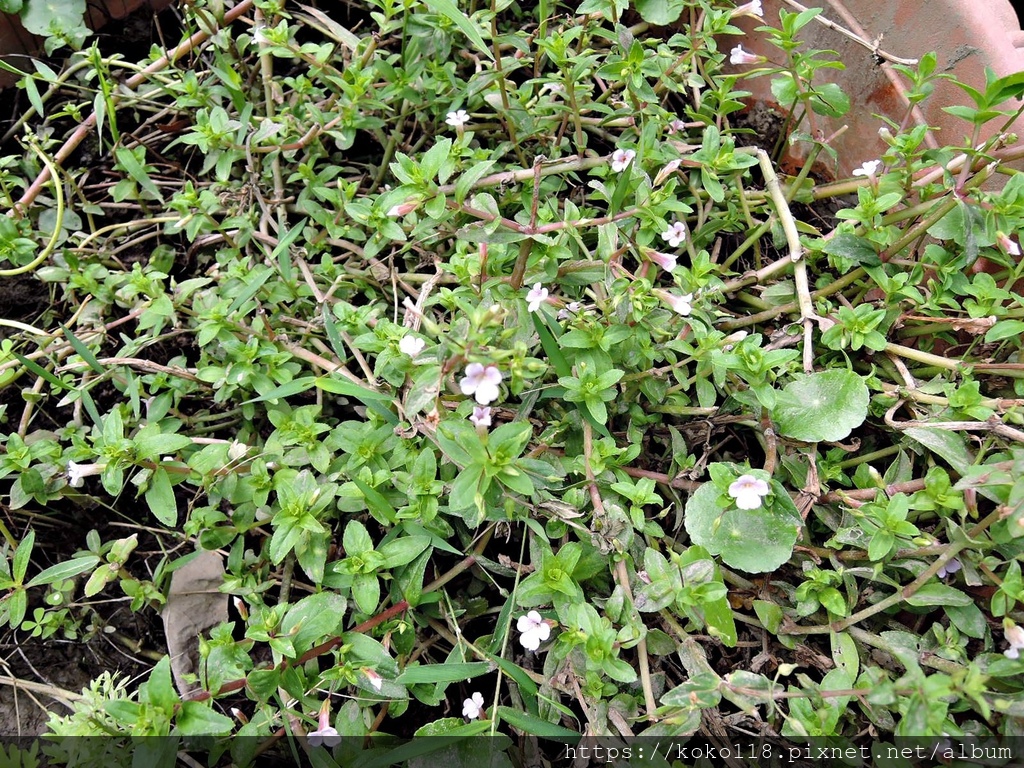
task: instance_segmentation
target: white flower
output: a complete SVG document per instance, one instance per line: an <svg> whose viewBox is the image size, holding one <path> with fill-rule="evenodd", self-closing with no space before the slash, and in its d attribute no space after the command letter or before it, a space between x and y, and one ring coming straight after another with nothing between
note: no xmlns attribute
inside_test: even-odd
<svg viewBox="0 0 1024 768"><path fill-rule="evenodd" d="M490 427L492 423L491 418L491 408L487 406L475 406L473 412L469 417L469 419L476 427Z"/></svg>
<svg viewBox="0 0 1024 768"><path fill-rule="evenodd" d="M73 461L69 461L66 475L70 486L75 487L81 487L84 483L84 477L100 474L105 468L106 464L79 464Z"/></svg>
<svg viewBox="0 0 1024 768"><path fill-rule="evenodd" d="M519 641L524 648L530 651L536 651L542 642L547 640L550 635L550 627L537 611L532 610L517 619L517 628L521 634Z"/></svg>
<svg viewBox="0 0 1024 768"><path fill-rule="evenodd" d="M752 1L738 7L733 10L731 14L732 18L743 16L763 17L762 0L752 0Z"/></svg>
<svg viewBox="0 0 1024 768"><path fill-rule="evenodd" d="M527 293L528 309L531 312L536 312L540 309L541 304L545 302L549 295L548 290L542 286L539 282L534 284L533 288Z"/></svg>
<svg viewBox="0 0 1024 768"><path fill-rule="evenodd" d="M1010 647L1003 654L1010 659L1015 659L1019 658L1019 650L1024 648L1024 629L1019 625L1013 623L1007 619L1004 624L1004 636Z"/></svg>
<svg viewBox="0 0 1024 768"><path fill-rule="evenodd" d="M871 160L864 163L852 172L852 176L858 176L873 177L881 164L880 160Z"/></svg>
<svg viewBox="0 0 1024 768"><path fill-rule="evenodd" d="M730 63L734 65L743 65L759 63L763 61L763 57L756 55L744 50L742 45L738 45L730 51Z"/></svg>
<svg viewBox="0 0 1024 768"><path fill-rule="evenodd" d="M470 120L470 116L466 110L460 110L448 112L446 116L446 123L453 127L460 128L467 124Z"/></svg>
<svg viewBox="0 0 1024 768"><path fill-rule="evenodd" d="M248 449L247 445L237 440L233 440L229 445L227 453L228 459L232 462L237 462L246 456Z"/></svg>
<svg viewBox="0 0 1024 768"><path fill-rule="evenodd" d="M484 711L484 700L482 694L478 692L474 692L470 698L465 699L462 712L463 716L470 720L474 720L480 718Z"/></svg>
<svg viewBox="0 0 1024 768"><path fill-rule="evenodd" d="M684 223L676 221L664 232L660 234L661 238L667 242L670 247L677 247L686 241L687 237L687 231Z"/></svg>
<svg viewBox="0 0 1024 768"><path fill-rule="evenodd" d="M496 366L484 366L479 363L472 363L467 366L464 377L460 383L460 389L464 395L474 395L477 402L481 405L487 405L497 399L499 395L499 388L502 378L502 374Z"/></svg>
<svg viewBox="0 0 1024 768"><path fill-rule="evenodd" d="M258 26L254 26L253 31L253 41L258 45L266 45L270 42L266 35L264 26L260 25Z"/></svg>
<svg viewBox="0 0 1024 768"><path fill-rule="evenodd" d="M762 503L761 498L770 493L769 485L764 480L745 474L740 477L729 486L728 492L730 496L736 500L737 507L744 510L750 510L760 508Z"/></svg>
<svg viewBox="0 0 1024 768"><path fill-rule="evenodd" d="M677 261L674 255L658 252L652 250L647 253L648 258L655 263L662 269L670 272L675 269L677 265Z"/></svg>
<svg viewBox="0 0 1024 768"><path fill-rule="evenodd" d="M613 172L618 173L626 169L636 155L635 151L618 149L611 155L611 168Z"/></svg>
<svg viewBox="0 0 1024 768"><path fill-rule="evenodd" d="M415 357L424 349L426 342L422 339L410 334L402 337L399 343L399 349L402 353L411 357Z"/></svg>
<svg viewBox="0 0 1024 768"><path fill-rule="evenodd" d="M664 297L666 301L674 312L682 316L689 316L692 311L692 304L693 294L686 294L682 296L677 296L667 293Z"/></svg>
<svg viewBox="0 0 1024 768"><path fill-rule="evenodd" d="M1013 256L1021 256L1021 251L1020 246L1008 236L1002 232L997 232L997 239L999 244L1006 253Z"/></svg>
<svg viewBox="0 0 1024 768"><path fill-rule="evenodd" d="M383 679L375 670L367 668L363 668L363 672L371 686L379 693L382 689Z"/></svg>

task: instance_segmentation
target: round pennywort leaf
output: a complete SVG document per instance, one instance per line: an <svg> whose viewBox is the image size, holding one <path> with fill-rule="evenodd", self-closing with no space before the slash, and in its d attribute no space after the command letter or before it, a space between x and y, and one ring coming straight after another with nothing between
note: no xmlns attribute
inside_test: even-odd
<svg viewBox="0 0 1024 768"><path fill-rule="evenodd" d="M848 370L832 370L806 376L787 385L778 396L773 414L775 424L782 435L807 442L836 441L844 439L866 419L869 397L868 389L860 376Z"/></svg>
<svg viewBox="0 0 1024 768"><path fill-rule="evenodd" d="M685 527L693 542L705 548L713 555L720 555L725 565L750 573L761 573L774 570L789 559L798 536L802 517L781 485L773 481L771 485L772 495L765 498L761 508L742 510L712 482L703 484L689 500L685 509Z"/></svg>

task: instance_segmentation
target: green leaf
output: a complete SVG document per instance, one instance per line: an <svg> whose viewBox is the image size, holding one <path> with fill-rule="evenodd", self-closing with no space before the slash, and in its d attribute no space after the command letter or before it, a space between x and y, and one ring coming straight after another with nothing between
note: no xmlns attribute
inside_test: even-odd
<svg viewBox="0 0 1024 768"><path fill-rule="evenodd" d="M553 723L506 706L498 706L497 711L498 715L503 721L525 733L544 738L563 740L577 740L581 738L581 734Z"/></svg>
<svg viewBox="0 0 1024 768"><path fill-rule="evenodd" d="M866 238L860 237L848 232L838 232L834 237L823 245L822 250L825 254L837 256L857 264L865 266L875 266L880 265L881 261L876 249Z"/></svg>
<svg viewBox="0 0 1024 768"><path fill-rule="evenodd" d="M478 51L493 61L494 57L492 52L483 39L478 29L468 17L461 11L453 0L424 0L431 12L440 14L456 25L476 47Z"/></svg>
<svg viewBox="0 0 1024 768"><path fill-rule="evenodd" d="M230 734L235 726L235 720L212 710L206 702L190 701L184 701L175 721L176 728L183 736L199 736L204 735L221 736Z"/></svg>
<svg viewBox="0 0 1024 768"><path fill-rule="evenodd" d="M153 515L163 524L168 527L173 527L177 524L178 512L172 487L166 470L158 466L153 472L149 485L145 493L145 499Z"/></svg>
<svg viewBox="0 0 1024 768"><path fill-rule="evenodd" d="M650 24L665 26L671 24L677 20L681 14L684 6L683 0L638 0L635 5L636 10L640 13L642 19Z"/></svg>
<svg viewBox="0 0 1024 768"><path fill-rule="evenodd" d="M21 22L25 29L32 34L43 37L50 37L54 32L69 31L82 27L86 9L86 0L31 0L22 10Z"/></svg>
<svg viewBox="0 0 1024 768"><path fill-rule="evenodd" d="M89 366L97 374L104 375L106 371L93 354L68 328L61 324L60 327L65 337L75 351Z"/></svg>
<svg viewBox="0 0 1024 768"><path fill-rule="evenodd" d="M35 539L35 530L29 530L17 547L13 560L12 574L16 583L21 584L27 571L27 567L30 561ZM17 626L13 621L11 626Z"/></svg>
<svg viewBox="0 0 1024 768"><path fill-rule="evenodd" d="M353 482L363 494L367 503L368 508L377 520L383 524L386 523L394 524L398 521L398 516L395 510L381 494L357 477L353 477Z"/></svg>
<svg viewBox="0 0 1024 768"><path fill-rule="evenodd" d="M472 678L487 674L493 670L493 666L486 662L466 662L415 666L406 668L395 682L408 686L420 684L450 683L463 681Z"/></svg>
<svg viewBox="0 0 1024 768"><path fill-rule="evenodd" d="M281 627L282 633L290 635L294 647L299 655L310 649L317 641L337 634L346 609L346 601L344 597L332 592L324 592L305 597L292 606L282 621Z"/></svg>
<svg viewBox="0 0 1024 768"><path fill-rule="evenodd" d="M907 603L914 606L955 606L962 607L973 604L973 598L960 590L956 588L937 581L931 581L921 586L913 595L906 598Z"/></svg>
<svg viewBox="0 0 1024 768"><path fill-rule="evenodd" d="M269 401L273 402L279 399L284 399L306 391L316 385L317 380L316 377L301 377L274 388L260 396L243 402L242 405L259 402Z"/></svg>
<svg viewBox="0 0 1024 768"><path fill-rule="evenodd" d="M136 156L134 151L125 147L117 147L115 151L115 158L117 162L132 179L145 191L158 200L163 201L160 191L146 172L145 167ZM145 145L140 145L144 152Z"/></svg>
<svg viewBox="0 0 1024 768"><path fill-rule="evenodd" d="M989 343L1001 341L1024 334L1024 321L1012 320L1002 320L998 322L989 329L985 336L985 341Z"/></svg>
<svg viewBox="0 0 1024 768"><path fill-rule="evenodd" d="M868 388L861 377L849 370L837 369L802 377L786 386L777 398L773 417L780 433L786 436L807 442L838 441L845 438L866 419L869 396Z"/></svg>
<svg viewBox="0 0 1024 768"><path fill-rule="evenodd" d="M964 438L957 433L946 430L922 427L915 427L902 430L905 435L947 461L951 467L961 475L968 475L975 460L973 455L964 444ZM997 495L989 488L983 485L979 485L976 492L996 503L1002 503Z"/></svg>
<svg viewBox="0 0 1024 768"><path fill-rule="evenodd" d="M317 377L315 383L316 387L324 391L355 398L393 425L398 423L398 419L395 413L382 404L393 402L393 396L376 391L350 381L329 376Z"/></svg>
<svg viewBox="0 0 1024 768"><path fill-rule="evenodd" d="M782 486L773 480L771 502L755 510L741 510L732 505L724 508L719 505L723 494L713 482L703 484L691 497L685 507L685 526L693 542L704 547L713 555L721 555L722 561L732 567L751 573L761 573L775 570L789 559L798 536L801 523L800 513Z"/></svg>
<svg viewBox="0 0 1024 768"><path fill-rule="evenodd" d="M171 678L170 657L165 655L152 669L149 679L144 685L146 697L150 703L170 714L174 709L176 704L180 703L180 698L175 689Z"/></svg>
<svg viewBox="0 0 1024 768"><path fill-rule="evenodd" d="M101 561L97 555L87 555L53 565L43 570L28 582L25 586L30 587L52 584L72 578L92 569Z"/></svg>
<svg viewBox="0 0 1024 768"><path fill-rule="evenodd" d="M10 354L14 356L18 361L36 375L39 376L55 387L60 390L71 390L72 386L60 380L49 371L43 368L33 361L19 354L18 352L11 350Z"/></svg>
<svg viewBox="0 0 1024 768"><path fill-rule="evenodd" d="M253 268L249 274L247 287L234 299L227 312L229 316L234 313L257 294L270 277L274 275L275 271L269 267L262 266Z"/></svg>

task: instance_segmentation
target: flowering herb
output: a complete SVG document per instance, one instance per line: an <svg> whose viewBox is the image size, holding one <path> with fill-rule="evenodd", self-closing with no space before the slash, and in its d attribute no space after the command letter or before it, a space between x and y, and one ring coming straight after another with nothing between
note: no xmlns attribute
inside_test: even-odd
<svg viewBox="0 0 1024 768"><path fill-rule="evenodd" d="M744 510L750 510L760 508L762 504L762 498L770 493L770 487L764 480L748 475L742 475L729 486L728 493L735 501L737 507Z"/></svg>
<svg viewBox="0 0 1024 768"><path fill-rule="evenodd" d="M542 642L546 641L550 635L550 627L537 611L532 610L517 619L517 628L521 634L519 640L520 644L529 651L536 651Z"/></svg>
<svg viewBox="0 0 1024 768"><path fill-rule="evenodd" d="M462 713L464 717L472 721L478 719L483 715L485 710L484 701L482 694L478 692L474 692L471 697L464 700Z"/></svg>
<svg viewBox="0 0 1024 768"><path fill-rule="evenodd" d="M670 247L677 247L685 242L688 234L686 227L682 222L676 221L665 231L661 233L661 238L667 242Z"/></svg>
<svg viewBox="0 0 1024 768"><path fill-rule="evenodd" d="M460 383L460 389L464 395L473 395L480 405L487 405L497 399L500 393L499 388L502 378L502 374L496 366L491 365L485 366L479 363L471 363L466 367L465 374Z"/></svg>
<svg viewBox="0 0 1024 768"><path fill-rule="evenodd" d="M625 150L619 149L612 153L610 164L612 171L616 173L620 173L626 169L635 157L636 153L634 150Z"/></svg>
<svg viewBox="0 0 1024 768"><path fill-rule="evenodd" d="M464 127L470 120L470 116L467 111L460 109L460 110L448 112L445 121L449 126L460 128Z"/></svg>
<svg viewBox="0 0 1024 768"><path fill-rule="evenodd" d="M531 290L527 293L528 311L533 312L537 312L542 304L547 300L549 293L547 289L543 287L541 283L535 283Z"/></svg>

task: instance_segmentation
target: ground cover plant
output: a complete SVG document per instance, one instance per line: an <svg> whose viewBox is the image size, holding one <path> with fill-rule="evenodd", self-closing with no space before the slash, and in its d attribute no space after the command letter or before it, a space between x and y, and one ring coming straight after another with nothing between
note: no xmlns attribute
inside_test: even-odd
<svg viewBox="0 0 1024 768"><path fill-rule="evenodd" d="M1024 202L1016 137L1000 131L982 142L982 125L1011 125L1024 77L991 78L948 109L964 120L964 135L942 147L912 113L941 76L934 56L897 66L909 103L905 119L878 119L888 151L843 179L816 121L852 108L829 74L842 63L799 42L819 11L783 12L756 30L778 49L768 60L745 52L738 18L763 16L759 2L583 0L582 4L371 0L354 4L208 1L180 5L181 38L134 62L55 28L49 48L78 47L59 69L39 61L21 74L22 113L3 141L0 254L7 293L46 292L46 305L0 319L3 498L0 620L15 642L97 644L128 615L163 617L163 631L142 642L155 661L140 678L109 672L53 710L50 735L170 736L145 759L172 765L179 740L207 734L207 759L249 764L265 749L291 750L324 767L391 753L390 737L495 735L445 747L444 761L524 764L579 736L698 738L711 745L795 743L804 736L852 745L900 737L1019 736L1022 715L1024 460L1020 231ZM783 127L776 142L744 128L744 82L769 77ZM78 739L44 745L55 761L116 764L133 759L126 741ZM788 144L803 144L811 158L796 177L777 170Z"/></svg>

